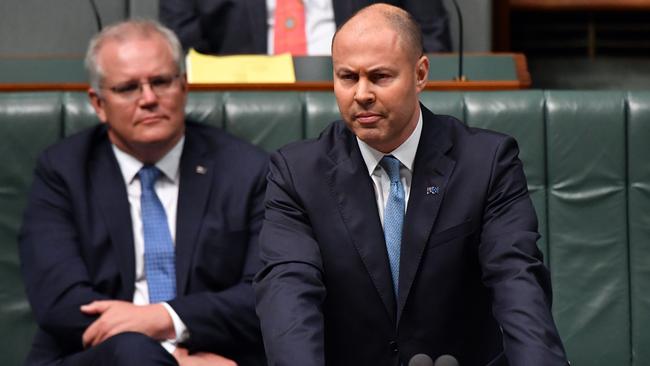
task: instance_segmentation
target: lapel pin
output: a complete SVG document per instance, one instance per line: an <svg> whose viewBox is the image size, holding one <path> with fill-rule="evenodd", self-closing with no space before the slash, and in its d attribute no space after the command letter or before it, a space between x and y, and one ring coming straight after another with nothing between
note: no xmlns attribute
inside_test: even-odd
<svg viewBox="0 0 650 366"><path fill-rule="evenodd" d="M438 194L440 189L439 188L438 186L431 186L426 188L426 194L429 195L434 195Z"/></svg>
<svg viewBox="0 0 650 366"><path fill-rule="evenodd" d="M196 168L196 173L201 174L206 174L207 172L207 168L201 165L198 165Z"/></svg>

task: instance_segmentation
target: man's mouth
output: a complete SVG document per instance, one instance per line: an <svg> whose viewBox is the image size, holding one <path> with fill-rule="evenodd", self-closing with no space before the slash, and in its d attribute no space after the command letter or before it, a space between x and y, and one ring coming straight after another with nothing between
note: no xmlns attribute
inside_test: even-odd
<svg viewBox="0 0 650 366"><path fill-rule="evenodd" d="M158 122L163 119L163 116L159 115L152 115L142 118L138 119L138 124L147 124L154 123Z"/></svg>
<svg viewBox="0 0 650 366"><path fill-rule="evenodd" d="M370 112L362 112L354 115L356 121L357 121L362 124L370 124L375 123L381 119L383 117L379 114Z"/></svg>

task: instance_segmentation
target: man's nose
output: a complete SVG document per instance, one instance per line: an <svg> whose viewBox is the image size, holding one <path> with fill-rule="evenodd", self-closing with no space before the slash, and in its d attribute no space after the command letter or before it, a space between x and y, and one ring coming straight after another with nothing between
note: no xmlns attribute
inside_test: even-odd
<svg viewBox="0 0 650 366"><path fill-rule="evenodd" d="M372 85L368 80L364 79L360 79L357 84L357 87L355 93L354 98L356 102L362 105L367 105L373 103L375 100L375 94Z"/></svg>
<svg viewBox="0 0 650 366"><path fill-rule="evenodd" d="M157 102L158 101L158 97L149 83L143 83L141 86L141 94L139 100L140 104L143 105L149 105Z"/></svg>

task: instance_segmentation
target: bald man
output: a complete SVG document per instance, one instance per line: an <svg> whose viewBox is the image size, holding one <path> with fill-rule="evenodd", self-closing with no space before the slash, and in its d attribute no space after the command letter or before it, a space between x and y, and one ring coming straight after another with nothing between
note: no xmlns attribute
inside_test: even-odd
<svg viewBox="0 0 650 366"><path fill-rule="evenodd" d="M515 139L502 134L468 127L452 117L435 115L419 103L418 96L426 84L429 62L422 52L422 39L415 21L403 10L386 5L374 5L361 10L338 30L333 42L334 91L343 120L332 123L318 139L292 144L273 154L267 190L265 221L259 238L263 267L253 283L269 365L406 365L415 354L425 354L434 359L446 354L455 357L462 366L507 365L519 366L566 365L566 356L551 315L551 283L535 241L540 237Z"/></svg>

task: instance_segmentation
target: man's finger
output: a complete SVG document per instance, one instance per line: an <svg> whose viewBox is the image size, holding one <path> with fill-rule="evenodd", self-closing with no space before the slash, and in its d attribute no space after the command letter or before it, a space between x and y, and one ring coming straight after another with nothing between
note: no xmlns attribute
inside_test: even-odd
<svg viewBox="0 0 650 366"><path fill-rule="evenodd" d="M118 328L113 328L101 334L93 340L93 346L96 346L107 340L109 338L117 334L121 333L122 332L116 329Z"/></svg>
<svg viewBox="0 0 650 366"><path fill-rule="evenodd" d="M82 336L82 342L84 347L89 347L93 346L93 342L97 335L97 329L98 327L96 323L97 322L93 322L85 331Z"/></svg>
<svg viewBox="0 0 650 366"><path fill-rule="evenodd" d="M94 301L88 304L84 305L81 306L80 309L83 313L88 314L97 314L101 313L105 311L110 307L113 302L114 301L109 301L103 300L101 301Z"/></svg>
<svg viewBox="0 0 650 366"><path fill-rule="evenodd" d="M82 339L84 346L89 347L94 346L98 344L98 340L102 338L102 334L106 332L107 325L105 318L101 316L93 322L86 330L83 334Z"/></svg>

